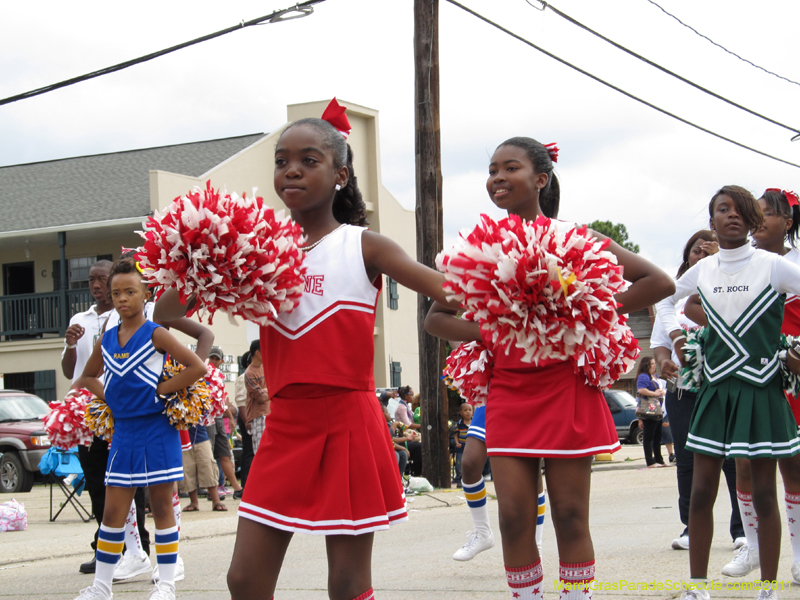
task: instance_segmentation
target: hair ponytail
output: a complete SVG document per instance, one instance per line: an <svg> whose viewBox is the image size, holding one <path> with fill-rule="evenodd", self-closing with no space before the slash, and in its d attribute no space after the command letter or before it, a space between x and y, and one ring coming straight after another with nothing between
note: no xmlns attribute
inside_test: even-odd
<svg viewBox="0 0 800 600"><path fill-rule="evenodd" d="M353 155L351 147L347 143L347 153L346 166L348 170L349 177L347 182L343 188L337 192L334 198L332 209L334 217L338 222L352 225L363 226L368 225L366 210L366 205L357 184L357 178L355 175L353 165Z"/></svg>
<svg viewBox="0 0 800 600"><path fill-rule="evenodd" d="M552 218L557 218L560 204L560 184L555 172L551 171L549 174L548 182L541 190L539 198L540 208L545 217Z"/></svg>

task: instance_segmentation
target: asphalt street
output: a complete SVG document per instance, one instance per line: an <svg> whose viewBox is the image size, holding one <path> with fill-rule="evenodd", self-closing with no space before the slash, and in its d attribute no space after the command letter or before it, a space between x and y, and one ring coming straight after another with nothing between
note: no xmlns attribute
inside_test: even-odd
<svg viewBox="0 0 800 600"><path fill-rule="evenodd" d="M592 484L591 526L596 555L598 589L595 598L639 598L670 599L679 597L679 581L689 579L688 552L671 549L671 542L683 530L678 517L675 468L645 469L641 447L624 446L611 462L595 463ZM376 600L428 599L433 600L499 600L508 597L497 528L497 501L490 498L489 509L498 544L469 562L455 562L451 555L463 543L471 522L462 491L455 488L409 498L410 521L375 535L373 582ZM82 522L69 506L55 522L49 522L49 487L36 485L31 492L16 497L28 510L27 531L0 533L0 599L72 600L82 588L91 585L92 576L79 574L78 565L91 557L90 543L95 524ZM225 576L232 552L237 521L235 500L227 498L228 513L211 513L211 503L202 499L201 512L183 514L180 553L186 565L186 579L178 584L178 598L197 600L228 600ZM275 596L276 600L306 600L327 598L325 545L321 537L297 534L290 546ZM738 579L721 576L719 571L734 555L728 529L730 506L727 492L722 488L715 509L715 533L709 572L722 589L711 593L712 599L757 598L757 591L738 589L757 579L758 573ZM558 560L550 515L545 520L543 562L547 600L555 600ZM151 585L147 576L114 585L115 598L122 600L146 599ZM784 527L779 577L787 581L779 598L800 598L800 589L790 589L791 545ZM64 499L56 488L54 502ZM783 488L779 481L779 498L783 498Z"/></svg>

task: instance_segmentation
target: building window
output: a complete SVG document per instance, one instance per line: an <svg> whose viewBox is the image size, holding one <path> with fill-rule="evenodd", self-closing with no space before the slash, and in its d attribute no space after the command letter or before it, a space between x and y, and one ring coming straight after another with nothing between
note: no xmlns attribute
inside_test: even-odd
<svg viewBox="0 0 800 600"><path fill-rule="evenodd" d="M402 368L400 362L390 362L390 386L397 388L401 386L401 376Z"/></svg>
<svg viewBox="0 0 800 600"><path fill-rule="evenodd" d="M87 289L89 286L89 270L94 263L101 260L106 260L113 261L113 255L99 255L95 257L86 257L67 259L67 289ZM60 290L60 262L56 259L53 263L53 271L54 291Z"/></svg>
<svg viewBox="0 0 800 600"><path fill-rule="evenodd" d="M387 298L388 308L394 310L398 310L398 302L399 296L397 288L397 282L390 277L387 276Z"/></svg>

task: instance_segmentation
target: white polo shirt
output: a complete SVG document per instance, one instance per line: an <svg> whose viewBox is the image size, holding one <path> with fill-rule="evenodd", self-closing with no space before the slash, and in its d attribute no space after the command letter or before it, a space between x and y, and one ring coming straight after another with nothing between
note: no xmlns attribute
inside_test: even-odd
<svg viewBox="0 0 800 600"><path fill-rule="evenodd" d="M73 374L73 382L82 375L85 366L93 350L94 345L107 320L114 310L113 309L100 314L97 313L97 305L92 305L87 311L75 314L69 321L69 325L78 324L84 328L84 334L76 343L76 361ZM62 360L67 350L66 345L62 354Z"/></svg>

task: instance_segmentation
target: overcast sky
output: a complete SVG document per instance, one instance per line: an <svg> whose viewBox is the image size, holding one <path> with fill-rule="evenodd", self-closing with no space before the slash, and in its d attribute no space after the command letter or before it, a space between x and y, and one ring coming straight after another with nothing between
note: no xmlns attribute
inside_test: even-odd
<svg viewBox="0 0 800 600"><path fill-rule="evenodd" d="M489 155L502 140L520 134L560 144L561 218L583 222L599 219L625 223L644 256L673 272L686 238L707 224L707 204L714 191L725 184L741 184L758 196L768 187L799 189L800 170L762 157L695 130L596 83L471 16L445 0L440 0L441 122L445 237L452 242L459 229L473 225L482 211L496 216L484 188ZM110 75L0 108L0 166L272 131L286 121L286 104L337 97L380 110L383 183L407 208L414 206L413 5L412 0L325 0L308 18L249 28ZM6 97L127 60L290 6L290 0L166 1L141 0L128 4L89 0L76 3L31 0L0 3L0 97ZM800 142L790 143L791 133L713 99L637 61L548 11L538 11L524 0L462 0L464 4L569 61L644 99L723 135L800 165ZM554 6L621 44L714 91L775 120L800 129L800 87L763 73L718 49L685 28L645 0L558 0ZM659 0L659 4L719 43L762 66L800 82L796 35L800 3L787 1Z"/></svg>

